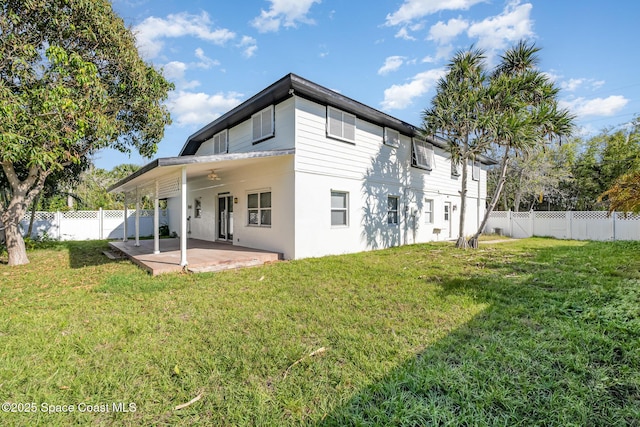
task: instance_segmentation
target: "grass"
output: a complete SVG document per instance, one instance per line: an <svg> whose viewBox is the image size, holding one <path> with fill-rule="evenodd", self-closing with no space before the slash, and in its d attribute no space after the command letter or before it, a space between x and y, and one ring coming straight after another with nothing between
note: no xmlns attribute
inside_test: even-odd
<svg viewBox="0 0 640 427"><path fill-rule="evenodd" d="M172 274L153 278L126 261L109 261L101 254L106 242L54 243L30 252L31 265L11 268L0 264L0 402L35 403L37 413L0 413L0 425L10 425L346 425L640 425L640 242L584 242L529 239L483 246L478 251L459 251L446 244L415 245L366 253L279 263L258 268L199 275ZM135 403L135 412L114 412L112 403ZM43 409L64 410L48 405L74 405L75 413L43 413ZM78 412L89 404L110 412ZM182 410L173 409L197 396L202 398Z"/></svg>

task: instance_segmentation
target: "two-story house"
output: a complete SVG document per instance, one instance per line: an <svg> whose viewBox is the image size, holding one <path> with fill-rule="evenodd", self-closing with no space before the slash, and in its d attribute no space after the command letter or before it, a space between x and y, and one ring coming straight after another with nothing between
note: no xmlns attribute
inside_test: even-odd
<svg viewBox="0 0 640 427"><path fill-rule="evenodd" d="M177 157L157 159L112 187L111 192L125 192L130 202L144 195L168 200L170 226L183 240L183 265L186 265L186 237L227 243L282 253L285 260L355 252L413 243L457 238L460 207L461 172L452 166L443 140L422 138L417 128L396 118L293 74L289 74L207 125L189 137ZM484 157L468 167L468 198L465 234L473 234L485 210L487 166L494 162Z"/></svg>

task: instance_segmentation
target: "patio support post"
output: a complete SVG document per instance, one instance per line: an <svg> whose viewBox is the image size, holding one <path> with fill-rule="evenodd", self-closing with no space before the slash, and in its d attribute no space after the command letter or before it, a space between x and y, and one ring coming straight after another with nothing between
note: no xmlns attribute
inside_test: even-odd
<svg viewBox="0 0 640 427"><path fill-rule="evenodd" d="M135 223L135 246L138 247L140 246L139 236L140 218L140 197L137 187L136 189L136 194L135 192L136 202Z"/></svg>
<svg viewBox="0 0 640 427"><path fill-rule="evenodd" d="M185 268L188 263L187 260L187 179L186 166L182 166L181 175L181 209L180 246L181 258L180 265Z"/></svg>
<svg viewBox="0 0 640 427"><path fill-rule="evenodd" d="M154 211L154 254L160 254L159 245L159 187L158 180L156 180L155 183Z"/></svg>
<svg viewBox="0 0 640 427"><path fill-rule="evenodd" d="M123 234L123 242L127 242L128 240L128 226L127 228L128 217L127 202L128 202L127 198L127 194L128 193L124 192L124 213Z"/></svg>

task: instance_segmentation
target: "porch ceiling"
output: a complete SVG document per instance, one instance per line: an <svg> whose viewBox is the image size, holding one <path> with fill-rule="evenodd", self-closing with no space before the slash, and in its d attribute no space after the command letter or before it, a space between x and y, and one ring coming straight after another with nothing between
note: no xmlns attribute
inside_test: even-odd
<svg viewBox="0 0 640 427"><path fill-rule="evenodd" d="M133 192L138 188L147 187L156 180L180 171L182 167L186 167L187 179L200 177L208 175L213 168L218 173L224 174L224 170L256 164L264 161L269 158L292 155L296 152L293 148L284 150L262 151L213 155L205 156L187 156L160 158L149 163L134 173L108 188L109 193Z"/></svg>

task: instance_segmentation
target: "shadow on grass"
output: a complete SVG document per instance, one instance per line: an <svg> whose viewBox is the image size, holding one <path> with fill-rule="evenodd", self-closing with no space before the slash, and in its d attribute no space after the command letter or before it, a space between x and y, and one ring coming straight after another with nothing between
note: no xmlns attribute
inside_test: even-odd
<svg viewBox="0 0 640 427"><path fill-rule="evenodd" d="M576 246L532 247L520 256L497 254L476 257L477 262L486 264L486 270L466 278L443 277L440 283L444 294L472 296L490 305L482 314L358 393L320 421L321 425L640 425L640 262L638 258L639 242L592 243Z"/></svg>

